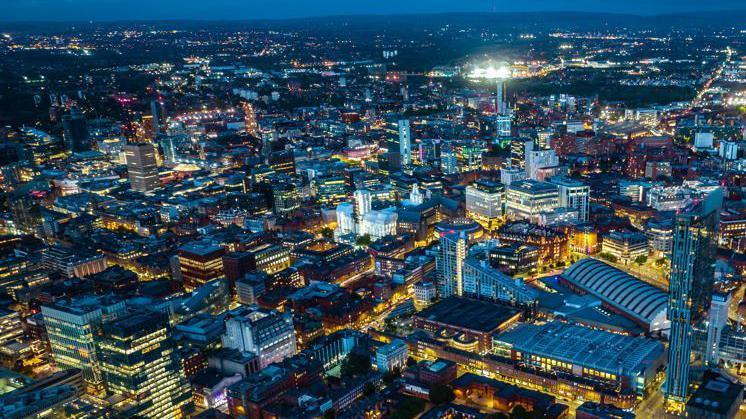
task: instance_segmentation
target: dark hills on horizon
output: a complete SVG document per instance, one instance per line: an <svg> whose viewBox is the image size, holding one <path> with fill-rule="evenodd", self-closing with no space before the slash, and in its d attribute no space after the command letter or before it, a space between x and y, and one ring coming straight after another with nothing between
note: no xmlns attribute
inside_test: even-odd
<svg viewBox="0 0 746 419"><path fill-rule="evenodd" d="M0 21L0 31L50 31L92 29L99 27L144 26L155 28L172 27L193 29L209 27L219 29L266 29L273 28L303 30L373 30L390 28L394 29L406 25L408 29L446 25L467 26L477 28L485 28L499 26L512 29L527 28L545 29L551 27L594 29L634 29L676 27L703 28L728 28L746 29L746 9L742 10L670 13L650 15L622 13L563 11L531 12L458 12L423 14L400 14L388 15L366 14L321 16L274 19L198 19L110 20L80 22L64 21L50 21L26 22Z"/></svg>

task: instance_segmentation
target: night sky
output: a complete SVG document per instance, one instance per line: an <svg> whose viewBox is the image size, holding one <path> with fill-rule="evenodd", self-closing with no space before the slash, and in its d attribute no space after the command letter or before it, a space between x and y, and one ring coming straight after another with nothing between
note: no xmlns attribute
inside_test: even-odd
<svg viewBox="0 0 746 419"><path fill-rule="evenodd" d="M494 10L508 12L562 11L608 12L640 14L644 15L667 13L746 9L745 0L604 0L375 0L0 0L0 20L15 21L155 20L162 19L242 19L291 18L311 16L369 14L443 13L448 12L488 12Z"/></svg>

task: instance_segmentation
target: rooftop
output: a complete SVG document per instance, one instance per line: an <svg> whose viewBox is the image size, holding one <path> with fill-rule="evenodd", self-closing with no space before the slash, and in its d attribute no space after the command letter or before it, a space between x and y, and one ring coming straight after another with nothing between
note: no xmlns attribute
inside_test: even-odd
<svg viewBox="0 0 746 419"><path fill-rule="evenodd" d="M124 301L119 297L111 295L102 295L98 296L90 295L82 296L82 297L58 300L51 304L47 305L47 307L63 312L77 315L81 315L95 311L108 306L124 304Z"/></svg>
<svg viewBox="0 0 746 419"><path fill-rule="evenodd" d="M586 258L575 263L563 273L562 277L574 286L599 298L603 301L639 321L650 324L658 317L661 312L665 312L667 308L667 294L663 291L605 263L596 259Z"/></svg>
<svg viewBox="0 0 746 419"><path fill-rule="evenodd" d="M481 332L491 332L495 330L512 317L519 311L507 307L484 301L476 300L455 296L451 296L436 303L418 313L416 317L429 321L441 323L465 329L475 330Z"/></svg>
<svg viewBox="0 0 746 419"><path fill-rule="evenodd" d="M663 344L650 338L626 336L565 323L554 321L543 325L521 324L494 337L494 341L511 345L513 349L528 354L534 354L566 362L616 374L621 369L627 372L635 372L643 370L662 356L664 352Z"/></svg>
<svg viewBox="0 0 746 419"><path fill-rule="evenodd" d="M222 247L203 241L194 241L186 244L180 247L179 250L185 252L200 256L206 256L216 252L222 251Z"/></svg>
<svg viewBox="0 0 746 419"><path fill-rule="evenodd" d="M529 194L548 193L559 193L556 185L546 182L537 181L533 180L524 180L511 183L508 190L512 190L521 192Z"/></svg>
<svg viewBox="0 0 746 419"><path fill-rule="evenodd" d="M692 396L687 403L687 407L694 407L698 409L714 412L724 416L729 412L734 403L740 403L745 386L734 383L721 376L715 376L708 379L702 384Z"/></svg>

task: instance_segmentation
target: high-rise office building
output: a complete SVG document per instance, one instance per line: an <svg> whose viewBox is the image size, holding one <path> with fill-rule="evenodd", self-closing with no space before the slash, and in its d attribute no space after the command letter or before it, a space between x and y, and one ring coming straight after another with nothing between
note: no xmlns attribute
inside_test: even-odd
<svg viewBox="0 0 746 419"><path fill-rule="evenodd" d="M458 169L457 156L453 149L449 147L443 147L441 151L440 160L441 171L447 175L454 174L458 173Z"/></svg>
<svg viewBox="0 0 746 419"><path fill-rule="evenodd" d="M547 182L557 185L559 192L559 206L568 208L577 209L579 214L579 220L584 222L589 220L589 209L590 187L579 181L563 176L556 176L550 178Z"/></svg>
<svg viewBox="0 0 746 419"><path fill-rule="evenodd" d="M196 241L181 246L178 250L178 258L181 276L185 288L190 291L206 283L224 276L223 257L225 251L223 247L217 246L207 242Z"/></svg>
<svg viewBox="0 0 746 419"><path fill-rule="evenodd" d="M401 156L401 165L404 167L411 165L411 135L410 120L399 120L398 123L399 147L399 152Z"/></svg>
<svg viewBox="0 0 746 419"><path fill-rule="evenodd" d="M467 254L468 246L468 236L466 232L460 231L441 235L436 257L436 287L438 294L442 299L453 295L462 295L463 289L463 264Z"/></svg>
<svg viewBox="0 0 746 419"><path fill-rule="evenodd" d="M140 192L149 192L159 187L159 182L156 153L155 147L151 144L147 143L136 143L134 144L128 144L123 147L125 154L128 171L128 175L132 190Z"/></svg>
<svg viewBox="0 0 746 419"><path fill-rule="evenodd" d="M226 331L222 338L223 346L256 355L259 361L260 368L264 368L269 365L295 355L297 351L296 337L291 314L287 312L281 313L263 309L256 306L240 307L229 312L226 318Z"/></svg>
<svg viewBox="0 0 746 419"><path fill-rule="evenodd" d="M528 220L534 223L538 223L538 216L542 213L549 212L559 207L559 193L556 185L545 182L541 182L530 180L522 180L524 181L514 182L508 187L506 194L506 216L512 220Z"/></svg>
<svg viewBox="0 0 746 419"><path fill-rule="evenodd" d="M500 182L508 188L513 182L521 181L526 179L526 174L525 170L515 167L504 167L500 169Z"/></svg>
<svg viewBox="0 0 746 419"><path fill-rule="evenodd" d="M87 122L85 116L76 108L72 108L70 114L62 116L63 136L66 148L71 152L75 153L76 152L87 151L91 149L91 147Z"/></svg>
<svg viewBox="0 0 746 419"><path fill-rule="evenodd" d="M412 162L411 147L411 134L410 121L405 119L388 122L385 129L387 134L387 147L388 151L387 155L390 172L394 172L398 171L403 167L409 166Z"/></svg>
<svg viewBox="0 0 746 419"><path fill-rule="evenodd" d="M543 129L538 129L536 135L537 133L537 139L536 144L539 149L550 149L549 143L552 136L553 132L551 128L545 128Z"/></svg>
<svg viewBox="0 0 746 419"><path fill-rule="evenodd" d="M156 137L160 134L159 111L158 112L159 105L156 100L151 100L150 105L152 119L153 131L153 136Z"/></svg>
<svg viewBox="0 0 746 419"><path fill-rule="evenodd" d="M361 189L357 189L353 194L355 220L359 223L362 222L363 217L372 210L372 195L369 190Z"/></svg>
<svg viewBox="0 0 746 419"><path fill-rule="evenodd" d="M714 272L719 215L723 198L722 189L715 189L703 199L695 201L676 215L674 230L674 240L669 288L668 315L671 324L671 328L665 388L666 399L674 409L686 401L689 392L689 378L693 323L702 319L703 315L709 308L713 290Z"/></svg>
<svg viewBox="0 0 746 419"><path fill-rule="evenodd" d="M49 305L42 305L41 310L51 348L52 356L58 368L64 370L77 368L82 369L87 391L92 394L102 395L104 389L104 380L102 374L96 346L96 334L102 323L124 316L127 311L125 301L117 297L105 296L90 296L81 298L65 300L59 300Z"/></svg>
<svg viewBox="0 0 746 419"><path fill-rule="evenodd" d="M723 329L728 325L728 311L732 300L730 293L714 293L712 299L707 321L707 338L705 352L705 360L709 365L718 366L720 342Z"/></svg>
<svg viewBox="0 0 746 419"><path fill-rule="evenodd" d="M267 162L274 172L281 173L294 174L296 169L295 166L295 159L293 150L283 150L273 151L268 154Z"/></svg>
<svg viewBox="0 0 746 419"><path fill-rule="evenodd" d="M497 135L499 139L500 138L510 137L512 134L512 115L497 115L495 119Z"/></svg>
<svg viewBox="0 0 746 419"><path fill-rule="evenodd" d="M276 182L271 185L271 187L273 202L273 209L276 214L287 214L301 207L302 200L298 188L294 183L288 182Z"/></svg>
<svg viewBox="0 0 746 419"><path fill-rule="evenodd" d="M478 181L473 184L466 187L465 199L466 207L466 216L480 223L486 229L491 231L497 229L503 216L503 208L505 197L505 187L500 183L488 181Z"/></svg>
<svg viewBox="0 0 746 419"><path fill-rule="evenodd" d="M547 150L527 150L525 154L525 168L528 179L539 180L544 180L546 177L545 173L550 172L549 168L556 168L559 164L559 159L555 151L551 149Z"/></svg>
<svg viewBox="0 0 746 419"><path fill-rule="evenodd" d="M181 362L176 342L172 338L166 315L153 312L136 312L103 325L97 337L97 345L102 374L109 394L118 396L112 406L126 417L163 418L175 418L185 416L192 408L191 388L181 367Z"/></svg>
<svg viewBox="0 0 746 419"><path fill-rule="evenodd" d="M509 163L510 167L516 168L525 169L526 158L526 154L534 149L534 143L531 139L517 137L510 140L510 159Z"/></svg>
<svg viewBox="0 0 746 419"><path fill-rule="evenodd" d="M499 115L505 115L508 111L508 106L506 102L505 85L505 79L498 79L497 82L496 89L495 112Z"/></svg>

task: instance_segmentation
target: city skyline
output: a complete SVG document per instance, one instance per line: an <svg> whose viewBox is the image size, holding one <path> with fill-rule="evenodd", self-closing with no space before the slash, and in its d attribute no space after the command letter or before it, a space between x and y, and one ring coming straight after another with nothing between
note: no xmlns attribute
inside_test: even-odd
<svg viewBox="0 0 746 419"><path fill-rule="evenodd" d="M340 419L353 417L505 419L743 417L746 382L746 12L722 12L737 2L466 1L266 1L22 0L7 6L0 17L0 379L1 417L120 418Z"/></svg>

